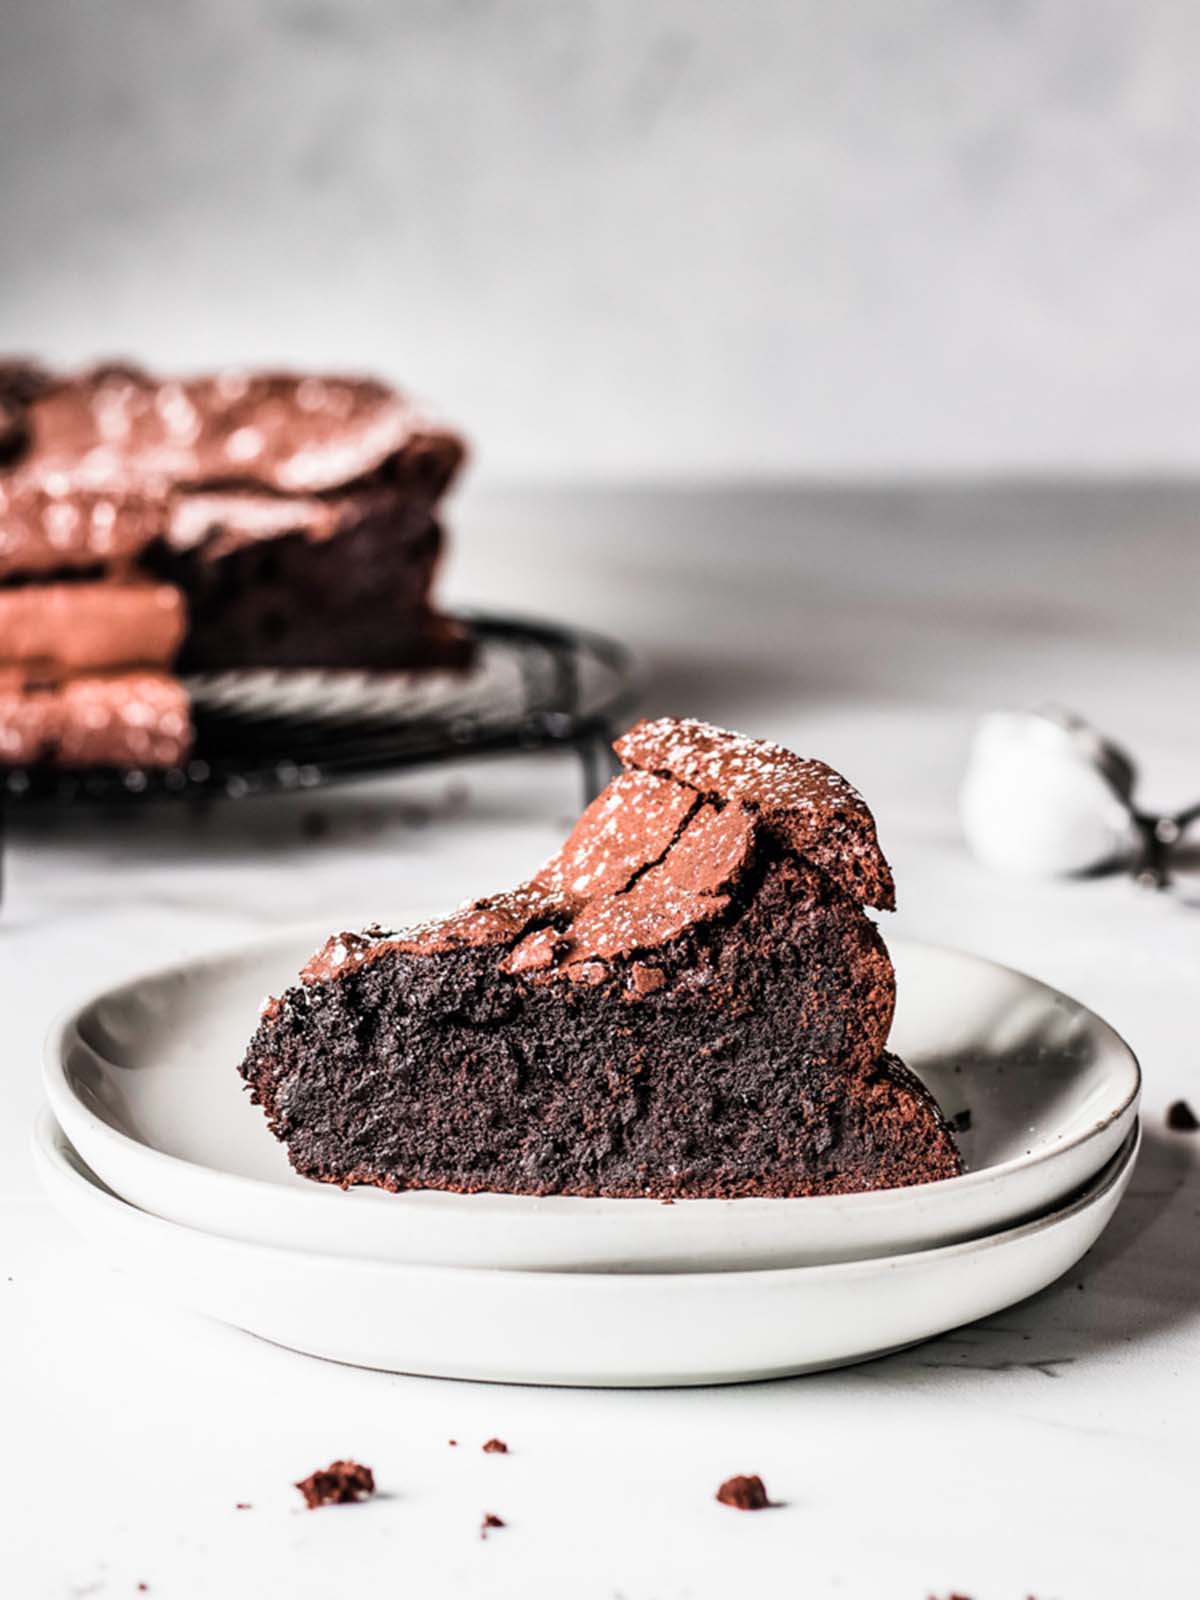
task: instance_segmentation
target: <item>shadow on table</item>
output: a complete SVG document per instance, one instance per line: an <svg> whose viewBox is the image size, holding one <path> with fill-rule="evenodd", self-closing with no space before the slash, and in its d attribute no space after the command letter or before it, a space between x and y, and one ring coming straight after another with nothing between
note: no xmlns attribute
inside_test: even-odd
<svg viewBox="0 0 1200 1600"><path fill-rule="evenodd" d="M1080 1263L1055 1284L1027 1300L992 1317L857 1370L876 1388L892 1390L911 1386L917 1375L959 1370L970 1373L1032 1371L1052 1380L1075 1364L1099 1358L1200 1315L1200 1180L1185 1137L1146 1128L1137 1168L1128 1191L1104 1235ZM848 1371L819 1376L819 1383L846 1381Z"/></svg>
<svg viewBox="0 0 1200 1600"><path fill-rule="evenodd" d="M689 1413L702 1393L715 1416L735 1403L742 1423L761 1409L775 1415L794 1398L798 1404L815 1391L861 1402L865 1393L881 1397L916 1392L975 1390L993 1374L1001 1384L1007 1375L1031 1373L1051 1381L1086 1363L1099 1363L1151 1336L1200 1317L1200 1168L1193 1159L1188 1137L1144 1128L1141 1154L1131 1185L1106 1232L1084 1259L1048 1289L994 1316L879 1360L795 1378L699 1389L659 1390L657 1404ZM607 1415L638 1407L642 1391L591 1391Z"/></svg>
<svg viewBox="0 0 1200 1600"><path fill-rule="evenodd" d="M1194 1160L1197 1137L1144 1127L1141 1152L1133 1180L1106 1232L1089 1253L1053 1286L993 1316L884 1358L830 1371L759 1382L655 1390L655 1413L661 1424L703 1418L712 1425L731 1414L743 1429L757 1417L779 1420L819 1396L850 1404L915 1394L954 1402L1016 1377L1025 1382L1055 1381L1079 1367L1103 1368L1149 1339L1200 1318L1200 1165ZM643 1415L646 1389L570 1390L575 1415L627 1426ZM564 1391L535 1385L500 1386L496 1393L528 1396L535 1414L565 1404ZM355 1384L366 1378L388 1385L431 1382L456 1387L455 1380L408 1378L344 1367ZM304 1364L311 1359L279 1348L280 1357Z"/></svg>
<svg viewBox="0 0 1200 1600"><path fill-rule="evenodd" d="M580 767L572 751L475 762L440 771L415 772L357 785L198 803L166 802L117 810L88 807L47 812L12 812L6 834L0 829L0 865L6 870L7 892L0 904L0 937L14 926L14 902L26 884L37 883L46 903L29 908L27 915L49 918L67 902L75 913L135 895L143 904L204 904L203 870L245 866L264 871L285 865L334 868L350 851L359 859L374 851L382 872L402 873L407 862L425 861L433 842L447 851L488 838L489 830L528 830L535 863L554 849L579 812ZM257 916L263 897L249 886L233 903L250 916ZM46 863L71 869L47 884ZM221 885L218 897L228 903L228 885Z"/></svg>

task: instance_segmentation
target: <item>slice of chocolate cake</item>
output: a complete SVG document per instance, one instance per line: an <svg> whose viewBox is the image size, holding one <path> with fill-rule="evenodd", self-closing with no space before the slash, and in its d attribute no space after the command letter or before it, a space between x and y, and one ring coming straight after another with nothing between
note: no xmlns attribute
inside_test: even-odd
<svg viewBox="0 0 1200 1600"><path fill-rule="evenodd" d="M620 1196L804 1196L911 1184L957 1175L961 1166L950 1128L926 1089L885 1047L894 1004L893 966L865 906L891 908L895 893L868 808L853 787L824 764L690 720L640 723L615 746L626 769L586 811L560 852L525 885L413 930L336 935L309 963L298 986L268 1004L240 1070L298 1172L323 1181L407 1189Z"/></svg>

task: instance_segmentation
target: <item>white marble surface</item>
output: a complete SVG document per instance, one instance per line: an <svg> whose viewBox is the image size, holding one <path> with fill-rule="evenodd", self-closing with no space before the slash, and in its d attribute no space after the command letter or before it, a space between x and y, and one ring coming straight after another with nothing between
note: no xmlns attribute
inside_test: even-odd
<svg viewBox="0 0 1200 1600"><path fill-rule="evenodd" d="M365 365L417 386L474 429L490 471L554 476L1077 467L1104 472L1200 466L1194 267L1200 245L1200 121L1195 114L1200 12L1179 1L852 0L758 0L747 9L718 0L206 0L155 6L146 0L6 0L0 11L0 343L74 360L89 352L191 364L265 360Z"/></svg>
<svg viewBox="0 0 1200 1600"><path fill-rule="evenodd" d="M393 1594L657 1600L782 1593L866 1600L958 1592L982 1600L1106 1600L1195 1590L1194 1482L1200 1434L1200 1140L1164 1131L1165 1104L1200 1091L1195 1025L1200 912L1110 878L1059 886L993 879L964 855L952 806L967 734L977 711L1054 696L1087 712L1143 758L1148 803L1184 803L1200 793L1194 627L1200 590L1200 491L1153 487L1127 491L1036 489L467 495L449 583L459 597L560 615L618 632L644 651L652 673L648 707L708 716L827 757L866 790L897 872L903 909L888 926L1022 966L1095 1006L1132 1040L1146 1068L1147 1143L1132 1191L1106 1237L1068 1281L989 1322L860 1370L740 1389L626 1394L494 1388L384 1376L312 1362L170 1309L89 1257L35 1193L26 1153L41 1037L52 1015L85 989L298 918L391 917L509 880L550 851L577 805L577 772L554 758L499 762L286 804L245 802L197 823L182 815L16 830L0 932L0 1005L6 1042L0 1120L0 1567L14 1597L151 1596ZM363 1509L307 1516L290 1482L343 1452L372 1463L387 1497ZM758 1471L787 1509L748 1518L713 1504L714 1486L733 1471ZM484 1509L510 1523L484 1544L476 1535ZM303 814L319 809L329 832L308 838ZM478 1451L493 1433L510 1441L507 1458Z"/></svg>

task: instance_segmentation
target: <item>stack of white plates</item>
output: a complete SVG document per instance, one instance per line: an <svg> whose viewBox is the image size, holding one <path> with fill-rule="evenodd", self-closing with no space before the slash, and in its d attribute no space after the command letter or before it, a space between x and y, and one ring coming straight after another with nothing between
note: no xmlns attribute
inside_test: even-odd
<svg viewBox="0 0 1200 1600"><path fill-rule="evenodd" d="M968 1170L963 1177L907 1189L830 1198L657 1201L342 1191L296 1177L236 1074L263 995L285 989L321 937L309 931L151 975L98 996L69 1017L49 1040L45 1077L50 1105L34 1135L39 1168L53 1200L107 1257L183 1305L302 1352L393 1371L502 1381L610 1385L696 1384L778 1376L867 1359L993 1313L1040 1290L1070 1268L1099 1237L1128 1183L1137 1153L1140 1074L1131 1050L1087 1009L1026 976L961 953L894 940L899 1002L892 1042L952 1116L969 1112L960 1140Z"/></svg>

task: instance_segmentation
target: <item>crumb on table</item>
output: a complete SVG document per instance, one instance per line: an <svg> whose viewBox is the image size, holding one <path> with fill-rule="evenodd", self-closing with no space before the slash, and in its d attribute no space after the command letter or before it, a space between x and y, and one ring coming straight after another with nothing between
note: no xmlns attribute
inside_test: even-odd
<svg viewBox="0 0 1200 1600"><path fill-rule="evenodd" d="M722 1504L741 1510L756 1510L770 1508L771 1503L761 1477L757 1475L735 1475L724 1481L717 1490L715 1498Z"/></svg>
<svg viewBox="0 0 1200 1600"><path fill-rule="evenodd" d="M368 1498L375 1493L375 1481L371 1468L350 1460L336 1460L326 1469L316 1471L296 1483L309 1510L331 1505L351 1503Z"/></svg>

